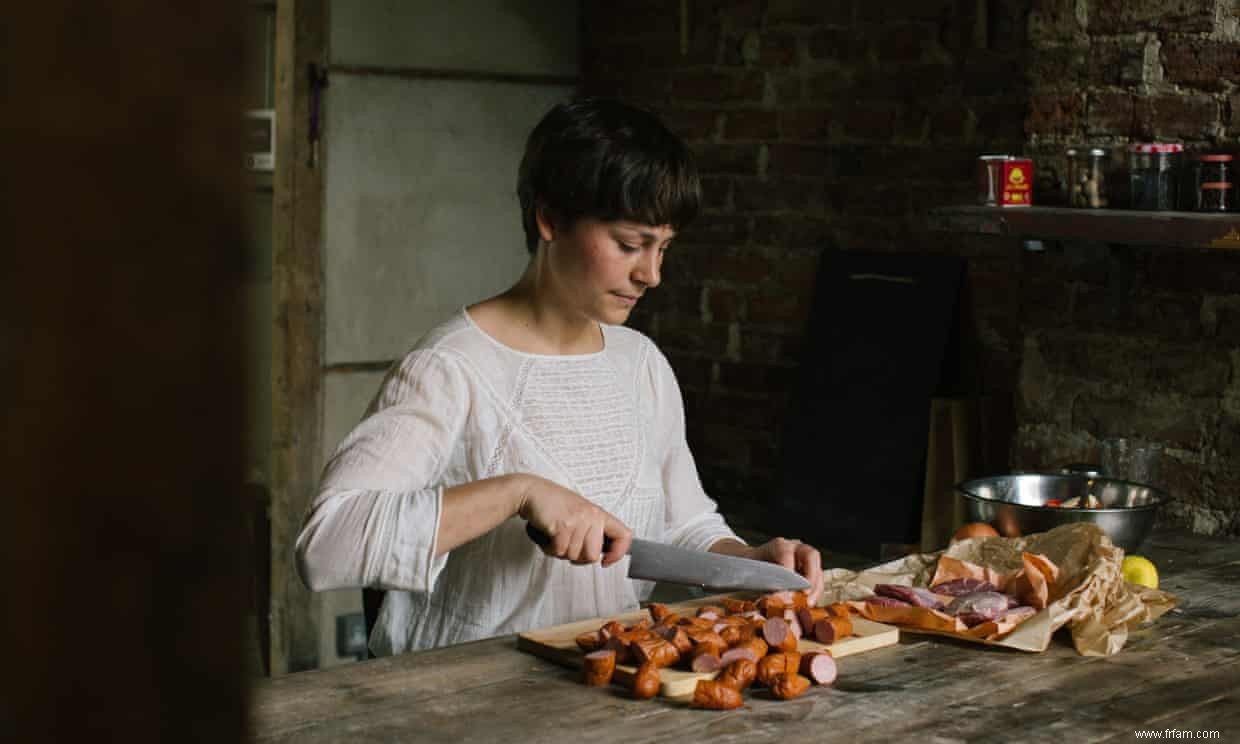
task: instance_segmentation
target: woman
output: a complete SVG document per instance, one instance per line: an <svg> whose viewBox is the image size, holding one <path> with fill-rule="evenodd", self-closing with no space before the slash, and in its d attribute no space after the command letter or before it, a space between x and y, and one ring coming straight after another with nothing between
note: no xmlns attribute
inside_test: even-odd
<svg viewBox="0 0 1240 744"><path fill-rule="evenodd" d="M645 292L658 286L663 255L673 237L697 212L701 188L687 148L651 114L614 101L588 100L555 106L531 133L519 171L518 190L530 262L522 278L508 291L466 308L429 333L389 372L368 412L329 461L296 546L300 575L313 590L366 586L388 589L369 646L381 656L634 610L652 586L627 578L623 559L634 535L694 549L778 562L810 579L815 596L822 586L821 558L811 546L780 538L752 548L736 537L703 491L685 439L682 397L670 365L648 338L622 325ZM552 537L542 551L525 535L526 520Z"/></svg>

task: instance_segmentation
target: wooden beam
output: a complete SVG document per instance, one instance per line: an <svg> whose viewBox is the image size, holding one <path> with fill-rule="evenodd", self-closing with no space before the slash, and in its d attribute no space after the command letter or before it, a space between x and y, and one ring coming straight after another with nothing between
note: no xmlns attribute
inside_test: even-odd
<svg viewBox="0 0 1240 744"><path fill-rule="evenodd" d="M1151 211L1049 207L1019 207L953 206L931 210L928 223L931 229L940 231L998 235L1034 239L1095 241L1116 244L1168 245L1229 250L1240 249L1240 215L1166 211Z"/></svg>
<svg viewBox="0 0 1240 744"><path fill-rule="evenodd" d="M0 683L0 741L236 742L246 739L242 633L247 555L241 538L246 358L242 319L244 231L241 154L244 69L243 6L208 2L191 10L160 0L102 3L49 0L7 8L3 83L7 131L0 221L5 227L0 275L0 384L6 398L0 424L0 472L4 472L2 564L5 578L0 633L6 644L4 683Z"/></svg>
<svg viewBox="0 0 1240 744"><path fill-rule="evenodd" d="M323 174L310 139L311 103L309 65L321 69L326 61L326 0L278 0L276 54L276 163L274 175L273 223L272 446L270 665L273 675L318 667L317 598L302 585L294 566L293 549L299 525L319 474L319 454L322 424L323 296L321 219L323 207Z"/></svg>
<svg viewBox="0 0 1240 744"><path fill-rule="evenodd" d="M362 373L384 372L391 368L398 360L380 360L349 362L341 362L329 364L324 367L324 374L339 374Z"/></svg>
<svg viewBox="0 0 1240 744"><path fill-rule="evenodd" d="M387 78L507 83L531 85L561 85L578 86L583 80L578 76L566 75L510 73L478 70L422 68L418 67L397 67L366 65L331 65L328 70L333 73L364 77L371 76L379 76Z"/></svg>

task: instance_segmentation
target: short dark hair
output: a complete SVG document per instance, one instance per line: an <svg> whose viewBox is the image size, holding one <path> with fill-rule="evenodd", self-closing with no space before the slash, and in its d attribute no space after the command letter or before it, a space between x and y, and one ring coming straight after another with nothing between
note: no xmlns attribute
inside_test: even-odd
<svg viewBox="0 0 1240 744"><path fill-rule="evenodd" d="M689 148L651 112L611 99L589 98L555 105L542 119L529 135L519 170L517 188L528 251L535 253L539 238L535 211L541 207L557 226L566 229L583 217L605 220L627 220L655 226L668 224L678 231L696 217L701 204L701 185Z"/></svg>

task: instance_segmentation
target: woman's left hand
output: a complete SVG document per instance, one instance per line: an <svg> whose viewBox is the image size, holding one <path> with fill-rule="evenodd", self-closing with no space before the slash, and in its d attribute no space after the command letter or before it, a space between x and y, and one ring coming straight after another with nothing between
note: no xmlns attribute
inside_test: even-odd
<svg viewBox="0 0 1240 744"><path fill-rule="evenodd" d="M775 563L795 572L806 578L812 586L806 591L810 605L815 606L824 588L824 578L820 552L810 545L797 540L778 537L758 546L747 546L730 539L722 540L711 547L711 551Z"/></svg>

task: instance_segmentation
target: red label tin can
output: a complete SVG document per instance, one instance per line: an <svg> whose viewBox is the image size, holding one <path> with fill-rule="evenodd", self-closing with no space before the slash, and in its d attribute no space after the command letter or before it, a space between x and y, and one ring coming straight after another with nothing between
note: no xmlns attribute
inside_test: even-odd
<svg viewBox="0 0 1240 744"><path fill-rule="evenodd" d="M1013 158L1003 162L999 206L1030 206L1032 202L1032 195L1033 173L1032 160L1027 158Z"/></svg>

